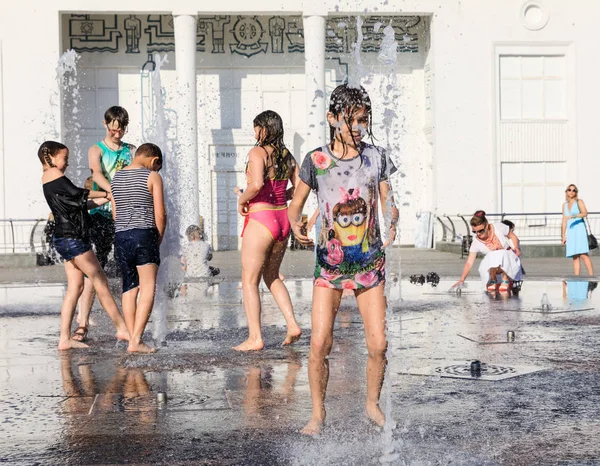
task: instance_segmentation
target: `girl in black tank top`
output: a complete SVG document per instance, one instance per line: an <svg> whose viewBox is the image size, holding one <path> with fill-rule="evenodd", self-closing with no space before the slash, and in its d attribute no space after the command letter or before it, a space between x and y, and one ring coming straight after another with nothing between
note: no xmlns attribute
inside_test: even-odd
<svg viewBox="0 0 600 466"><path fill-rule="evenodd" d="M52 141L46 141L39 147L38 156L43 167L42 186L44 195L55 219L56 227L52 240L55 248L63 258L68 284L61 310L60 338L58 346L58 350L87 347L82 341L85 337L85 333L75 333L83 338L78 339L70 336L72 321L76 305L83 288L84 274L92 281L100 302L117 328L117 338L129 341L129 332L109 290L106 277L91 249L88 237L89 219L88 209L102 205L110 200L110 194L106 192L91 191L75 186L64 174L68 166L69 152L67 147L60 143Z"/></svg>

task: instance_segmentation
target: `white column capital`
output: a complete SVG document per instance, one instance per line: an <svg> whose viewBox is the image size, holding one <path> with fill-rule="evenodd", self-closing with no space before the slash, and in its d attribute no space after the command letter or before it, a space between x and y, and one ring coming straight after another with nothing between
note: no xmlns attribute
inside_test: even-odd
<svg viewBox="0 0 600 466"><path fill-rule="evenodd" d="M198 15L197 9L196 11L186 9L182 9L180 10L176 10L172 11L172 15L173 17L180 16L190 16L197 17Z"/></svg>
<svg viewBox="0 0 600 466"><path fill-rule="evenodd" d="M327 17L329 12L327 6L323 4L319 4L321 5L312 5L308 7L305 7L302 13L302 16L305 17L316 16L320 16Z"/></svg>

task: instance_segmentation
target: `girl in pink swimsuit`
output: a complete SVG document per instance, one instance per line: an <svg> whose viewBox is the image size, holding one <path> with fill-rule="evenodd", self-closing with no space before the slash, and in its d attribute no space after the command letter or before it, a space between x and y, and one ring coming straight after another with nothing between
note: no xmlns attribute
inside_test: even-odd
<svg viewBox="0 0 600 466"><path fill-rule="evenodd" d="M253 123L257 142L255 147L249 152L247 168L247 187L238 197L238 212L246 218L242 235L242 281L244 304L249 330L249 339L232 349L239 351L261 350L264 346L260 327L261 307L259 291L261 277L269 289L283 314L287 325L287 333L283 345L292 344L300 338L302 332L295 319L289 293L284 283L279 277L279 269L286 250L290 227L287 212L287 190L288 182L295 186L299 179L299 169L294 158L284 145L283 138L283 123L280 116L272 111L264 111L255 118Z"/></svg>

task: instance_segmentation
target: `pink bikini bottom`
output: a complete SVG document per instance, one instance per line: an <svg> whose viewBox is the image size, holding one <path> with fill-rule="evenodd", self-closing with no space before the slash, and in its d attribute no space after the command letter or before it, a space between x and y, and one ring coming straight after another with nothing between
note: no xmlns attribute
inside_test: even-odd
<svg viewBox="0 0 600 466"><path fill-rule="evenodd" d="M281 206L275 206L267 207L263 205L252 210L253 206L247 216L246 216L241 236L243 236L249 220L252 219L258 222L268 230L275 242L278 242L286 240L290 232L290 225L287 213L287 205Z"/></svg>

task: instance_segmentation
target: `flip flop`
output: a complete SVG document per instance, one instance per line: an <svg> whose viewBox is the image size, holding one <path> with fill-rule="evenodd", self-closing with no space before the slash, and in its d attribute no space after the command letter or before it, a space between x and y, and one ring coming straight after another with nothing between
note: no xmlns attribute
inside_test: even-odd
<svg viewBox="0 0 600 466"><path fill-rule="evenodd" d="M487 284L487 291L490 292L495 292L496 290L496 282L492 280L489 280Z"/></svg>
<svg viewBox="0 0 600 466"><path fill-rule="evenodd" d="M72 335L72 339L76 341L83 342L87 341L88 328L85 326L80 326L75 329L75 330Z"/></svg>

